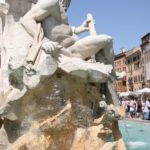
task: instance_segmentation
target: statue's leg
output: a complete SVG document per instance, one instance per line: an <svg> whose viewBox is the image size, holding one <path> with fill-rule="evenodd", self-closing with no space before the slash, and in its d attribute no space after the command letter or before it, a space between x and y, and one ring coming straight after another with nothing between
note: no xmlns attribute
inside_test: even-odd
<svg viewBox="0 0 150 150"><path fill-rule="evenodd" d="M105 56L108 61L112 63L113 57L114 57L113 53L112 44L112 38L110 36L104 35L97 35L93 36L89 36L79 40L72 46L67 49L67 51L71 52L73 56L75 54L80 54L81 56L81 58L85 59L90 57L95 54L102 49L103 49L104 53Z"/></svg>
<svg viewBox="0 0 150 150"><path fill-rule="evenodd" d="M103 56L105 60L106 65L107 64L111 64L114 65L114 54L113 45L112 38L108 36L105 37L107 38L105 46L100 50L102 51L99 51L96 55L96 60L97 62L101 62L101 57Z"/></svg>

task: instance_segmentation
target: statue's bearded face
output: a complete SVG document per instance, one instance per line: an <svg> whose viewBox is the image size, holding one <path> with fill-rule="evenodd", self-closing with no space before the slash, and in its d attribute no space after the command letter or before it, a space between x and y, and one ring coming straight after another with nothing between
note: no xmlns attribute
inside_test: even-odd
<svg viewBox="0 0 150 150"><path fill-rule="evenodd" d="M71 0L59 0L61 4L65 11L67 11L67 10L70 5Z"/></svg>

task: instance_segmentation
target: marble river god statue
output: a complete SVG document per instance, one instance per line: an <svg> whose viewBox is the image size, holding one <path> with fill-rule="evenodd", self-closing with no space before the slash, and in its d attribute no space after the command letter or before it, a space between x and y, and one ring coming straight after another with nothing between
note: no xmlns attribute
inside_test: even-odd
<svg viewBox="0 0 150 150"><path fill-rule="evenodd" d="M87 19L78 27L72 27L68 24L67 13L71 0L8 0L0 2L0 17L1 15L0 25L1 29L0 34L0 52L1 52L0 85L0 149L5 150L60 150L110 150L115 147L118 150L126 150L118 124L118 120L124 115L124 111L119 106L117 95L113 89L112 84L114 79L113 62L114 56L113 51L112 38L107 35L96 35L95 22L91 14L87 14ZM80 40L77 35L85 31L89 31L90 35Z"/></svg>

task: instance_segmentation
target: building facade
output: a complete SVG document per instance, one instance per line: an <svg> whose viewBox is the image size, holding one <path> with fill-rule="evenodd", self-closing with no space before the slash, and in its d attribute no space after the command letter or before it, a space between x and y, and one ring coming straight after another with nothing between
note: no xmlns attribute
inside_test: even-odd
<svg viewBox="0 0 150 150"><path fill-rule="evenodd" d="M144 77L143 72L142 57L142 53L141 48L134 48L132 49L127 52L126 53L126 57L127 71L126 75L127 81L127 91L136 91L143 88Z"/></svg>
<svg viewBox="0 0 150 150"><path fill-rule="evenodd" d="M143 55L143 73L145 77L144 80L145 84L144 87L149 87L150 89L150 33L148 33L142 37L141 40L141 47Z"/></svg>
<svg viewBox="0 0 150 150"><path fill-rule="evenodd" d="M115 54L114 63L114 68L115 72L126 72L126 51L122 49L121 53L120 53L116 55ZM121 79L118 79L118 80L114 82L114 87L117 92L125 92L127 91L126 82L126 76Z"/></svg>

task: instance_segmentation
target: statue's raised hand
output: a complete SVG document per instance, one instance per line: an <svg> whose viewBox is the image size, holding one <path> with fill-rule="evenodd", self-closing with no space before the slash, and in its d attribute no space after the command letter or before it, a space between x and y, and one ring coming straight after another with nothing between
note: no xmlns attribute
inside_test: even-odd
<svg viewBox="0 0 150 150"><path fill-rule="evenodd" d="M84 28L85 31L89 30L89 23L90 21L86 19L86 21L85 19L81 25L83 29Z"/></svg>
<svg viewBox="0 0 150 150"><path fill-rule="evenodd" d="M47 41L42 44L42 49L46 52L44 53L51 54L52 54L56 51L60 50L62 47L59 43L50 41Z"/></svg>

